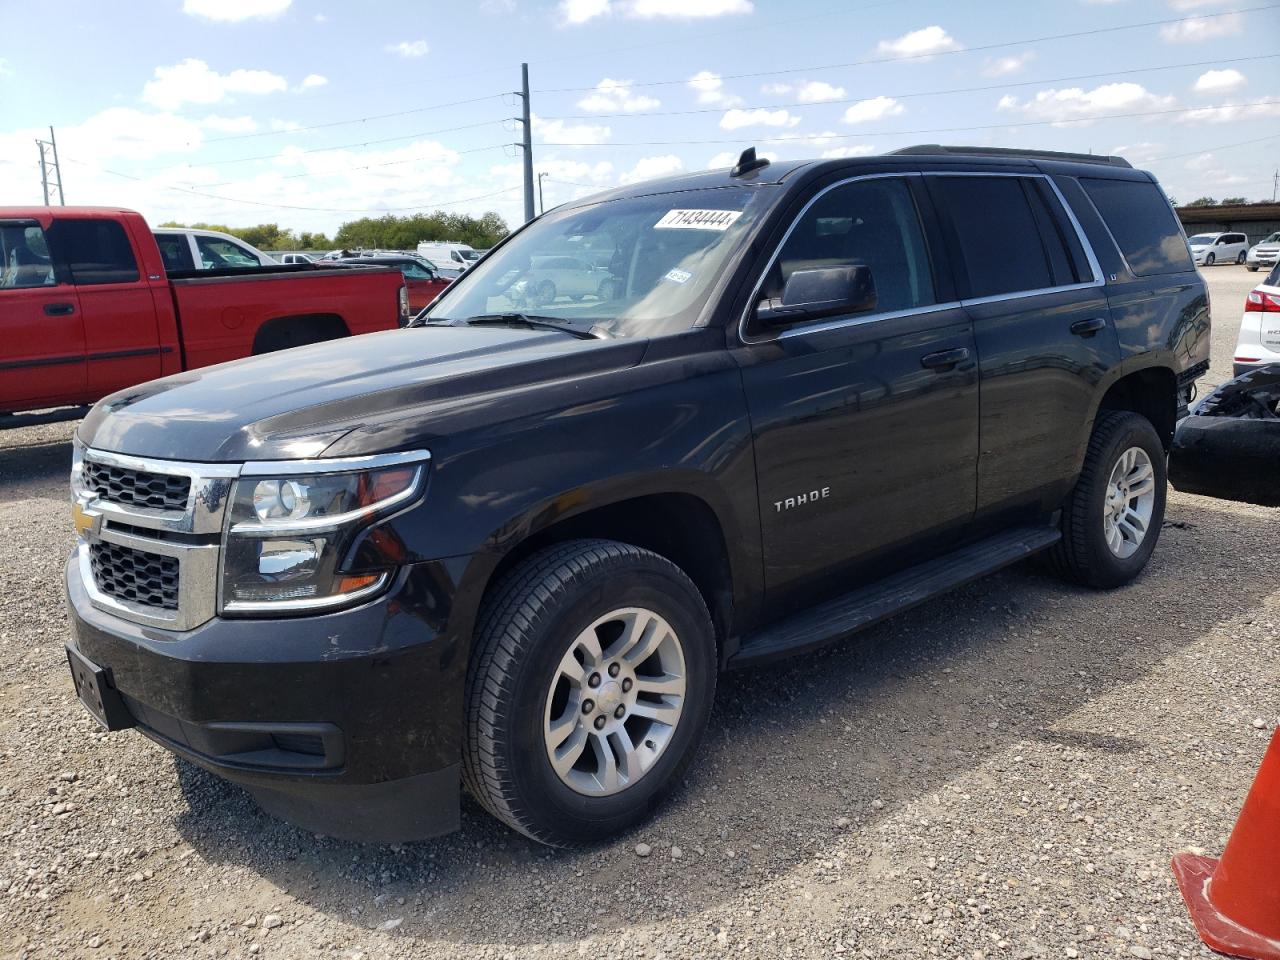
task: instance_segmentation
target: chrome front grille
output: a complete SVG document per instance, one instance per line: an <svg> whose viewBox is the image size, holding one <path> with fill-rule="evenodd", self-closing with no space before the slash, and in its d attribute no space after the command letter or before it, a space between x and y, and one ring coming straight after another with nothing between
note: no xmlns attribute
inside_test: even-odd
<svg viewBox="0 0 1280 960"><path fill-rule="evenodd" d="M77 550L80 575L92 605L135 623L185 632L215 617L221 534L225 509L240 464L201 464L136 457L77 447L73 456L71 483L80 540Z"/></svg>
<svg viewBox="0 0 1280 960"><path fill-rule="evenodd" d="M96 585L101 591L120 601L171 611L178 610L180 567L178 559L107 542L88 544L90 565Z"/></svg>
<svg viewBox="0 0 1280 960"><path fill-rule="evenodd" d="M129 506L170 511L185 511L191 487L190 476L156 473L117 466L87 459L84 464L84 485L106 501Z"/></svg>

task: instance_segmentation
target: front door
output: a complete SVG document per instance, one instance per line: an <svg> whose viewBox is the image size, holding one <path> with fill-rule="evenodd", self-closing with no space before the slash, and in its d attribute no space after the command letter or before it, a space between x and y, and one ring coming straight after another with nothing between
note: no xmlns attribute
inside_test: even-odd
<svg viewBox="0 0 1280 960"><path fill-rule="evenodd" d="M50 255L44 230L36 221L0 221L0 412L34 409L40 406L82 402L86 399L85 338L77 291Z"/></svg>
<svg viewBox="0 0 1280 960"><path fill-rule="evenodd" d="M849 265L869 266L878 296L874 310L800 323L782 329L761 327L751 316L743 325L741 346L737 348L754 436L769 616L775 617L879 577L954 540L973 515L978 444L978 382L971 322L950 294L950 281L934 267L917 205L928 201L908 177L872 177L844 182L822 190L798 217L763 279L756 300L778 297L787 278L796 270Z"/></svg>
<svg viewBox="0 0 1280 960"><path fill-rule="evenodd" d="M147 277L143 276L124 227L117 221L103 218L57 219L50 230L50 239L56 259L66 267L79 293L87 355L88 393L95 399L160 376L163 371L157 324L157 311Z"/></svg>

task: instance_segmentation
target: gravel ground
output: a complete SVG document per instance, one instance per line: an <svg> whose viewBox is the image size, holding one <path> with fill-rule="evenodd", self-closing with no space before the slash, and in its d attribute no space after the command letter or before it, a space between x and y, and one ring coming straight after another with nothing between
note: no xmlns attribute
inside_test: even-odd
<svg viewBox="0 0 1280 960"><path fill-rule="evenodd" d="M0 836L0 955L25 958L314 957L568 958L1209 957L1196 938L1167 866L1172 852L1190 845L1220 852L1280 711L1280 591L1275 578L1280 511L1172 493L1160 548L1139 582L1107 595L1066 586L1023 565L944 597L819 654L722 678L709 738L683 789L649 824L614 842L579 851L549 851L521 839L467 805L461 832L434 842L374 848L318 838L267 818L236 788L183 764L136 734L101 735L73 695L64 660L60 569L72 542L65 486L70 424L0 433ZM1239 267L1211 269L1215 306L1214 375L1227 376L1244 293L1256 278Z"/></svg>

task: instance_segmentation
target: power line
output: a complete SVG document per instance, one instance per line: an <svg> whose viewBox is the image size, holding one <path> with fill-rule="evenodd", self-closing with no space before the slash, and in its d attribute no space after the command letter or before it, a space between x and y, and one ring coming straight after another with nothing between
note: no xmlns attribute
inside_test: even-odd
<svg viewBox="0 0 1280 960"><path fill-rule="evenodd" d="M758 104L735 107L742 110L775 109L794 107L816 107L854 103L880 96L901 99L990 91L1055 83L1161 71L1182 68L1239 63L1278 58L1280 53L1227 59L1214 59L1151 67L1126 69L1079 75L1000 83L969 87L904 93L880 94L867 93L857 97L840 98L769 104ZM588 120L693 115L725 112L725 106L686 110L607 113L592 113L541 117L545 120Z"/></svg>
<svg viewBox="0 0 1280 960"><path fill-rule="evenodd" d="M232 135L204 139L204 143L215 143L271 136L282 136L315 130L401 117L446 108L483 102L494 99L500 99L510 95L506 92L485 96L432 105L389 113L289 128Z"/></svg>
<svg viewBox="0 0 1280 960"><path fill-rule="evenodd" d="M1183 153L1153 158L1143 162L1147 164L1182 158L1223 149L1254 144L1280 138L1280 133L1228 144L1222 144L1211 147L1204 147Z"/></svg>
<svg viewBox="0 0 1280 960"><path fill-rule="evenodd" d="M1173 24L1196 20L1204 20L1277 8L1280 2L1260 6L1175 18L1171 18L1051 35L911 55L871 58L850 62L735 74L716 74L718 80L747 79L846 68L873 64L899 62L966 53L980 52L1020 45L1091 36L1147 27ZM641 88L687 84L690 78L685 78L631 83L629 87ZM534 91L541 94L588 92L596 90L596 86L552 88Z"/></svg>
<svg viewBox="0 0 1280 960"><path fill-rule="evenodd" d="M472 202L513 192L520 187L515 186L475 196L439 201L433 201L413 206L393 207L341 208L316 207L258 201L213 194L192 188L159 184L153 185L162 189L195 195L226 202L281 209L317 212L340 213L389 213L429 209ZM98 167L101 172L133 181L147 183L144 178L105 168ZM93 167L88 163L68 159L68 161L84 166Z"/></svg>
<svg viewBox="0 0 1280 960"><path fill-rule="evenodd" d="M331 146L296 151L295 155L308 155L358 147L362 147L411 140L422 137L473 129L505 122L505 120L490 120L435 130L418 132L408 135L355 142ZM278 160L282 154L278 153L236 158L223 160L181 164L185 167L192 168L211 167L265 160Z"/></svg>
<svg viewBox="0 0 1280 960"><path fill-rule="evenodd" d="M755 142L809 142L852 138L910 136L919 134L1014 128L1031 126L1056 125L1185 113L1191 113L1228 108L1243 108L1280 104L1280 100L1260 100L1237 104L1220 104L1165 110L1016 122L997 124L887 131L868 131L840 134L808 134L777 137L754 137ZM745 139L741 137L734 139L604 142L594 143L558 141L551 146L600 147L711 145L734 144L741 145Z"/></svg>

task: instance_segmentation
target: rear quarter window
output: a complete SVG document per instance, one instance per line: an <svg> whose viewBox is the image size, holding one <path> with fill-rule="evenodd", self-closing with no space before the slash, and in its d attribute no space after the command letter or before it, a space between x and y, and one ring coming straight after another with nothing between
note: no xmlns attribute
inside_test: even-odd
<svg viewBox="0 0 1280 960"><path fill-rule="evenodd" d="M1160 188L1152 182L1090 178L1080 178L1080 183L1106 224L1134 274L1139 277L1192 271L1194 267L1179 225L1171 207Z"/></svg>

